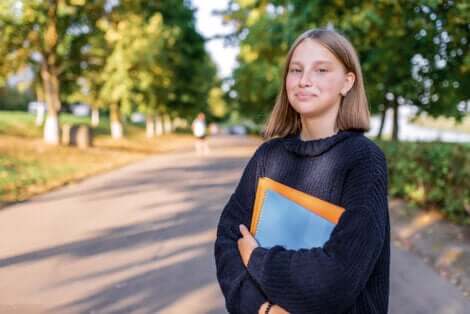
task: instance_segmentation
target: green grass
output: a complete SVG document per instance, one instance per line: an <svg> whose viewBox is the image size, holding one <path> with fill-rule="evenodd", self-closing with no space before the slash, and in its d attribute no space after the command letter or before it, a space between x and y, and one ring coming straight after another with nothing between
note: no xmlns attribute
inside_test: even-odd
<svg viewBox="0 0 470 314"><path fill-rule="evenodd" d="M0 111L0 207L6 204L27 199L32 196L73 181L121 166L153 154L185 147L194 143L191 134L167 134L151 139L145 138L145 125L124 124L125 138L118 140L112 139L109 134L109 120L105 117L101 118L99 126L93 129L94 139L94 146L85 150L70 146L53 146L44 144L42 137L42 127L35 126L35 116L26 112ZM90 119L86 117L76 117L70 114L60 114L60 121L61 125L68 123L90 124Z"/></svg>
<svg viewBox="0 0 470 314"><path fill-rule="evenodd" d="M43 128L44 127L35 125L35 115L27 112L11 111L0 111L0 135L8 135L29 138L38 138L42 136ZM91 121L89 117L78 117L68 113L60 113L60 125L69 124L82 124L91 126ZM110 134L110 126L109 119L105 116L100 118L100 122L98 126L93 129L94 134L98 136L104 135L107 136ZM131 137L140 134L145 127L145 124L132 124L128 123L124 125L126 135Z"/></svg>

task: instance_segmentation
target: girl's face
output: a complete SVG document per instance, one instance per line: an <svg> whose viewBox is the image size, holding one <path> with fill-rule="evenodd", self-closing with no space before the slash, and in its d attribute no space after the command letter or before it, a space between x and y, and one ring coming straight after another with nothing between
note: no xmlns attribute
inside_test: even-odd
<svg viewBox="0 0 470 314"><path fill-rule="evenodd" d="M305 117L314 117L319 116L339 106L341 99L341 93L346 94L352 86L354 82L354 74L350 72L346 73L344 66L329 50L314 40L310 39L305 39L296 47L293 54L290 62L286 79L286 89L289 102L295 111Z"/></svg>

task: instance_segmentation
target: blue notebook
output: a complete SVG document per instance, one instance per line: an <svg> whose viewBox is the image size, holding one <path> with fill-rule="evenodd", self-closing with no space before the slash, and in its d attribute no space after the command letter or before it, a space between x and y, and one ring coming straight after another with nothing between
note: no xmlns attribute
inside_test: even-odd
<svg viewBox="0 0 470 314"><path fill-rule="evenodd" d="M263 177L258 180L258 184L256 194L250 231L255 238L262 247L269 248L279 244L287 249L295 249L321 247L329 238L344 211L344 208L293 188L266 177Z"/></svg>

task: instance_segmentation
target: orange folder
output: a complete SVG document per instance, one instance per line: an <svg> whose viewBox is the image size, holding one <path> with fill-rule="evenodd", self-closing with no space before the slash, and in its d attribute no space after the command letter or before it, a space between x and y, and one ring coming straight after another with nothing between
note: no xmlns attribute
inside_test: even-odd
<svg viewBox="0 0 470 314"><path fill-rule="evenodd" d="M338 222L344 211L344 208L281 183L267 177L261 177L258 181L250 229L252 234L262 246L269 247L277 244L296 249L305 247L320 246L328 239L334 227Z"/></svg>

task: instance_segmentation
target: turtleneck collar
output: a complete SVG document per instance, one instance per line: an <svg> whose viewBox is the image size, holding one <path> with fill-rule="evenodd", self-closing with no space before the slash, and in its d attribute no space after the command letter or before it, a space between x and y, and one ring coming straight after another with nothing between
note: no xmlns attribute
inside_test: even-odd
<svg viewBox="0 0 470 314"><path fill-rule="evenodd" d="M304 156L317 156L322 154L327 151L335 145L344 140L351 137L364 134L362 130L352 129L346 130L340 130L335 134L327 137L305 141L300 138L300 131L297 131L296 133L285 136L283 140L283 144L288 151Z"/></svg>

